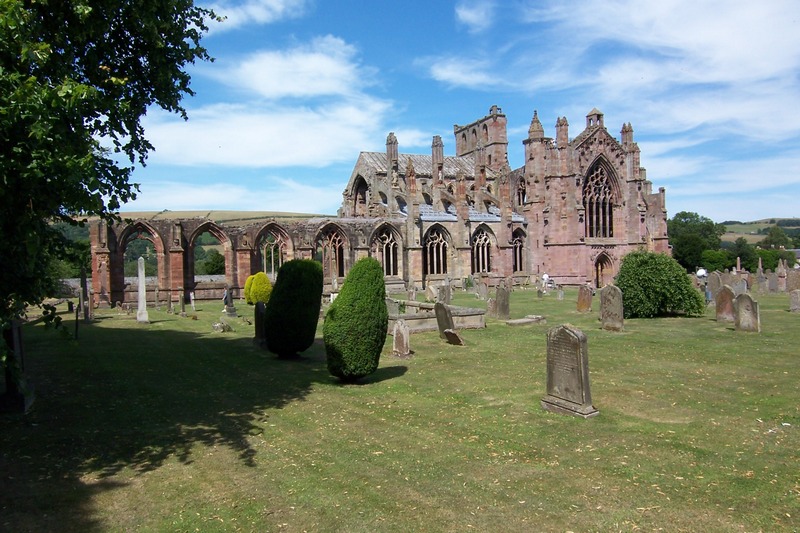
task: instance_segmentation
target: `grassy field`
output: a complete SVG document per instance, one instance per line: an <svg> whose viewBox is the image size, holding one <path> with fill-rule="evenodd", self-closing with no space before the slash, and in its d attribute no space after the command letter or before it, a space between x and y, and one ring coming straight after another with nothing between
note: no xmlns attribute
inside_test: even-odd
<svg viewBox="0 0 800 533"><path fill-rule="evenodd" d="M799 315L789 314L787 295L761 296L763 333L747 335L715 321L711 309L705 317L627 321L623 334L600 331L596 314L575 313L576 292L568 291L564 301L523 292L512 293L512 319L533 313L547 316L548 324L512 328L492 319L485 330L462 331L467 347L447 346L434 332L412 335L413 359L391 358L389 337L379 370L359 385L340 386L327 372L320 340L298 361L280 361L252 346L252 327L240 322L235 333L211 333L222 305L206 302L196 321L150 310L151 325L138 325L133 317L106 310L92 325L82 325L77 343L36 325L25 329L28 374L37 387L37 400L28 416L0 416L0 530L9 531L623 531L797 531L800 527L800 414ZM545 335L548 327L570 322L587 333L593 400L601 415L587 420L545 412L538 403L545 392ZM455 304L482 306L470 295L457 293Z"/></svg>

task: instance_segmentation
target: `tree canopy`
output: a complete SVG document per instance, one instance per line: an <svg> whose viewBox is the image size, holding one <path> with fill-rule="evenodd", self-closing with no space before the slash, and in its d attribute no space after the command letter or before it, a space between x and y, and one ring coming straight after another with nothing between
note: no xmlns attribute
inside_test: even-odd
<svg viewBox="0 0 800 533"><path fill-rule="evenodd" d="M73 224L92 215L114 220L118 207L135 197L139 187L130 181L134 166L145 162L152 145L146 140L141 120L150 108L160 108L187 117L181 100L192 93L187 65L211 59L200 41L214 12L195 6L192 0L68 0L50 1L0 0L0 134L4 140L0 148L0 257L11 258L0 271L0 327L23 312L25 305L39 304L51 288L53 278L47 274L51 258L64 254L68 242L51 223L60 221Z"/></svg>
<svg viewBox="0 0 800 533"><path fill-rule="evenodd" d="M697 267L702 265L702 255L704 250L719 250L721 243L721 237L725 232L725 225L714 223L711 219L692 212L683 211L674 215L672 219L668 220L668 230L669 240L672 247L673 256L687 271L693 271Z"/></svg>

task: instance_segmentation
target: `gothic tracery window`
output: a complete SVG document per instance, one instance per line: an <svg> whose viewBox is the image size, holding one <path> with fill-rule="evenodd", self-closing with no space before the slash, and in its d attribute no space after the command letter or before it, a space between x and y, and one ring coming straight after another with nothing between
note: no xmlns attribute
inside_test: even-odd
<svg viewBox="0 0 800 533"><path fill-rule="evenodd" d="M382 265L384 276L398 276L398 252L399 246L394 234L389 228L384 228L377 236L374 242L374 247L376 250L376 255Z"/></svg>
<svg viewBox="0 0 800 533"><path fill-rule="evenodd" d="M604 238L613 237L613 207L614 201L610 178L607 174L604 165L595 165L588 175L583 190L583 202L585 213L586 236L590 238Z"/></svg>
<svg viewBox="0 0 800 533"><path fill-rule="evenodd" d="M439 228L434 228L429 231L425 241L424 252L424 258L425 274L447 274L447 258L448 244L443 231Z"/></svg>
<svg viewBox="0 0 800 533"><path fill-rule="evenodd" d="M286 259L287 243L286 237L282 233L275 229L270 229L260 240L258 247L261 257L261 265L262 269L271 279L275 280L279 269Z"/></svg>
<svg viewBox="0 0 800 533"><path fill-rule="evenodd" d="M323 274L325 279L330 279L333 277L345 277L344 258L345 249L343 235L336 229L331 229L322 234L317 241L318 252L321 253L321 259L323 267Z"/></svg>
<svg viewBox="0 0 800 533"><path fill-rule="evenodd" d="M520 230L516 230L513 234L512 244L513 258L513 272L525 271L524 256L524 235Z"/></svg>
<svg viewBox="0 0 800 533"><path fill-rule="evenodd" d="M472 273L491 272L491 240L487 232L483 229L478 229L473 236L472 245Z"/></svg>

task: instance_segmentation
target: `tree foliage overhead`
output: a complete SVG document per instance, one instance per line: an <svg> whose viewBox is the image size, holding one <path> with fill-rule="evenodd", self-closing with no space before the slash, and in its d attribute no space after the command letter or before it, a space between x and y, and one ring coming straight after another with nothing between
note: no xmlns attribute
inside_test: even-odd
<svg viewBox="0 0 800 533"><path fill-rule="evenodd" d="M705 309L704 297L692 285L690 278L682 267L672 258L666 255L643 251L628 253L623 259L615 283L623 293L624 318L648 318L676 313L684 313L688 315L701 315Z"/></svg>
<svg viewBox="0 0 800 533"><path fill-rule="evenodd" d="M212 12L194 5L193 0L63 0L56 1L0 0L0 158L0 257L15 258L0 269L0 322L4 326L29 304L37 304L46 296L52 281L46 269L52 258L63 254L67 241L50 223L59 221L74 224L73 217L97 216L114 219L116 210L125 202L134 198L138 187L129 180L135 164L143 164L152 147L145 137L141 119L149 109L155 107L186 116L180 101L191 92L187 65L211 58L199 42L207 29L206 21L216 16Z"/></svg>
<svg viewBox="0 0 800 533"><path fill-rule="evenodd" d="M674 215L672 219L668 220L668 230L669 240L672 247L672 256L688 271L694 271L696 267L702 266L702 253L706 250L719 250L721 243L721 237L725 232L725 225L717 224L711 220L696 213L683 211Z"/></svg>

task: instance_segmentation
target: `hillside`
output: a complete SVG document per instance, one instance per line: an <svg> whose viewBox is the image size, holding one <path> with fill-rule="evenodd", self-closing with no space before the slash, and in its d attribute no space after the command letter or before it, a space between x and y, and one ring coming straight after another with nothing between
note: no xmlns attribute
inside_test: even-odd
<svg viewBox="0 0 800 533"><path fill-rule="evenodd" d="M774 225L778 225L789 235L800 234L800 219L795 218L787 219L774 218L770 219L763 219L749 222L731 221L721 222L725 226L727 231L722 237L723 241L733 242L741 237L745 238L749 244L754 244L762 240L766 234L761 232Z"/></svg>

